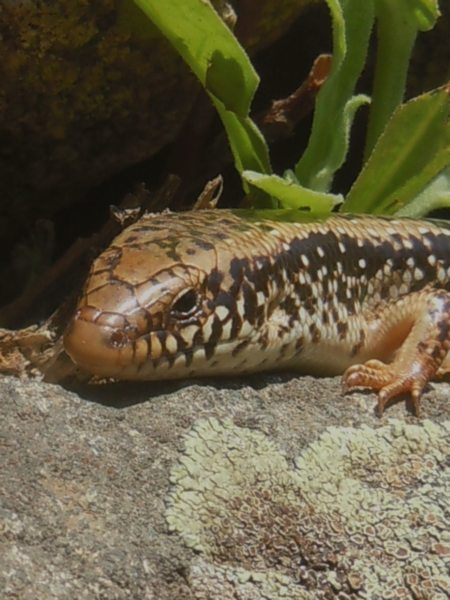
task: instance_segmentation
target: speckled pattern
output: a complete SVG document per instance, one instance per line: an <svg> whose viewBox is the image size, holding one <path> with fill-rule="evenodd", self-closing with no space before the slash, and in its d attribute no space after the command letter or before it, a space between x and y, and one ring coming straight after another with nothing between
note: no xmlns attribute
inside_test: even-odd
<svg viewBox="0 0 450 600"><path fill-rule="evenodd" d="M331 427L305 449L292 467L267 435L257 431L236 427L230 420L199 419L185 440L185 451L170 475L173 486L168 502L167 518L170 528L181 536L187 546L195 549L199 555L190 570L189 580L195 598L247 599L392 598L443 600L450 596L450 470L450 422L437 424L427 420L416 426L395 420L378 429Z"/></svg>
<svg viewBox="0 0 450 600"><path fill-rule="evenodd" d="M396 358L391 370L371 362L368 369L353 369L344 380L348 388L364 386L380 389L380 410L392 396L411 391L416 408L423 388L444 362L450 346L449 318L450 312L450 230L441 224L421 221L367 217L335 216L321 221L299 222L276 221L237 212L207 210L177 214L147 215L123 231L93 265L75 316L65 336L65 348L75 362L95 375L125 379L163 379L287 368L330 374L342 373L349 367L374 359L389 362Z"/></svg>

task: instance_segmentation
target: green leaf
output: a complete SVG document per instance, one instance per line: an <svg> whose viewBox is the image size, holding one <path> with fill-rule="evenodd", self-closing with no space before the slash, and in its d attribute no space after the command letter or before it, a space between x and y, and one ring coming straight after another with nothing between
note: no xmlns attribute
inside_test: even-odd
<svg viewBox="0 0 450 600"><path fill-rule="evenodd" d="M317 192L302 186L289 179L285 179L275 175L265 175L253 171L245 170L243 174L244 179L253 186L276 198L284 208L306 211L312 216L325 216L330 213L333 208L343 200L341 195L328 194L323 192Z"/></svg>
<svg viewBox="0 0 450 600"><path fill-rule="evenodd" d="M202 84L211 94L220 99L225 106L230 107L241 116L247 116L255 92L259 82L259 78L245 52L229 29L216 12L208 0L135 0L136 4L142 9L183 57ZM208 84L212 85L210 90Z"/></svg>
<svg viewBox="0 0 450 600"><path fill-rule="evenodd" d="M450 167L448 167L430 182L425 189L408 204L394 214L398 216L417 217L421 217L427 214L432 210L450 207Z"/></svg>
<svg viewBox="0 0 450 600"><path fill-rule="evenodd" d="M241 176L244 169L250 169L259 171L263 173L270 173L271 170L268 149L264 137L254 122L248 117L243 118L231 111L227 110L219 100L211 98L220 116L227 133L229 143L235 159L235 165Z"/></svg>
<svg viewBox="0 0 450 600"><path fill-rule="evenodd" d="M450 164L450 85L419 96L402 105L396 110L375 147L370 158L351 189L341 209L346 212L364 212L382 214L392 214L402 209L422 192L434 178Z"/></svg>
<svg viewBox="0 0 450 600"><path fill-rule="evenodd" d="M350 98L343 107L342 118L336 122L332 144L328 162L319 170L315 173L314 182L314 189L321 190L328 190L335 173L341 166L347 154L349 145L351 128L355 114L358 108L366 104L370 104L370 98L363 94L350 97Z"/></svg>
<svg viewBox="0 0 450 600"><path fill-rule="evenodd" d="M219 113L225 127L237 169L241 172L244 168L255 169L265 172L271 172L268 148L263 136L249 116L250 107L259 79L246 53L232 33L220 18L208 0L134 0L171 43L190 67L206 90Z"/></svg>
<svg viewBox="0 0 450 600"><path fill-rule="evenodd" d="M440 15L439 4L438 0L408 0L410 9L414 15L417 25L418 31L427 31L433 28L437 19Z"/></svg>
<svg viewBox="0 0 450 600"><path fill-rule="evenodd" d="M439 14L437 0L375 0L375 10L377 21L377 55L371 108L369 118L365 151L365 155L367 159L393 111L402 102L404 94L407 74L411 53L418 31L432 28Z"/></svg>
<svg viewBox="0 0 450 600"><path fill-rule="evenodd" d="M243 103L239 94L233 93L228 85L224 86L224 82L231 83L238 89L245 89L245 81L243 69L237 60L232 56L228 57L224 56L221 51L215 50L212 54L206 73L205 87L210 94L221 100L227 110L235 112L239 116L246 117L250 109L250 104L247 102ZM251 98L248 99L251 103Z"/></svg>
<svg viewBox="0 0 450 600"><path fill-rule="evenodd" d="M367 101L367 97L359 96L353 99L354 89L365 62L370 35L374 20L373 0L327 0L331 12L333 24L333 60L330 76L320 91L317 98L311 135L307 149L295 167L297 178L306 187L320 191L329 191L335 171L343 164L347 153L349 132L356 107Z"/></svg>

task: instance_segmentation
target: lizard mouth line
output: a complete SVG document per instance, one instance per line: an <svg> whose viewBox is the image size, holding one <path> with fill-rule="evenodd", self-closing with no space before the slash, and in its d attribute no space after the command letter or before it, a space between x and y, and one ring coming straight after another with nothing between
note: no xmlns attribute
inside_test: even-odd
<svg viewBox="0 0 450 600"><path fill-rule="evenodd" d="M68 328L64 337L64 348L74 363L94 375L115 378L143 379L147 378L157 379L182 377L204 369L206 375L210 368L225 372L230 368L229 363L245 364L245 356L240 355L238 360L236 349L242 350L250 345L251 337L238 337L232 340L218 340L190 346L180 338L161 328L137 336L136 329L124 330L82 319L75 318ZM224 359L229 355L234 357L231 361Z"/></svg>

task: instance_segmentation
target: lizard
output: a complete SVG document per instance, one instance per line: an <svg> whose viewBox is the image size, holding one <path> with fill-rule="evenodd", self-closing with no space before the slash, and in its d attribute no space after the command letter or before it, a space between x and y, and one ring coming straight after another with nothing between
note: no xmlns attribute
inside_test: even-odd
<svg viewBox="0 0 450 600"><path fill-rule="evenodd" d="M428 220L333 214L324 219L272 218L270 213L221 209L146 215L123 230L93 263L76 310L64 335L64 348L75 364L97 377L121 380L153 380L247 373L282 369L320 375L341 375L344 391L367 387L378 392L377 412L381 415L390 399L409 393L415 415L419 415L421 395L428 381L447 372L450 346L450 224Z"/></svg>

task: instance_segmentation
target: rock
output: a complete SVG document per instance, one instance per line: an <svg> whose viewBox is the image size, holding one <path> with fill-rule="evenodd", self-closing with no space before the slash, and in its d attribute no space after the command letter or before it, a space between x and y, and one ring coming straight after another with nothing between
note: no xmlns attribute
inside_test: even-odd
<svg viewBox="0 0 450 600"><path fill-rule="evenodd" d="M0 182L3 190L0 211L0 235L5 243L39 216L48 216L80 199L86 189L127 168L149 158L176 137L199 91L199 86L183 61L131 0L99 0L94 3L83 0L24 1L1 0L0 5L0 73L2 84L0 92L0 132L4 148L0 156ZM247 46L254 50L274 41L312 0L249 0L239 2L238 17ZM225 0L214 0L214 4L225 14L229 8Z"/></svg>
<svg viewBox="0 0 450 600"><path fill-rule="evenodd" d="M317 379L284 374L211 381L84 386L75 393L53 384L0 377L0 396L2 400L1 539L0 586L4 598L75 598L226 599L229 589L238 598L278 599L281 590L296 598L310 598L310 589L292 567L292 558L282 550L269 554L272 562L267 582L264 552L250 560L244 556L251 523L240 541L230 536L230 554L209 551L209 535L223 541L220 524L227 513L217 505L219 522L198 547L173 518L174 505L178 521L182 511L175 500L192 477L205 486L216 467L205 467L208 453L200 450L201 459L189 469L190 448L202 431L214 431L213 443L222 448L233 438L242 480L237 489L247 490L245 471L260 443L274 454L273 472L285 482L287 510L298 516L299 498L315 499L305 482L311 479L315 457L324 455L324 466L337 473L339 463L355 481L355 489L390 499L393 524L397 525L405 507L418 505L413 552L423 560L448 561L449 539L437 539L431 554L429 536L441 530L442 523L429 511L421 511L419 488L425 486L428 498L437 493L436 512L449 509L441 483L448 476L448 443L442 434L450 419L449 384L434 384L422 402L423 421L410 416L402 402L390 407L382 419L374 417L374 395L358 394L341 397L338 379ZM327 456L318 450L334 444L359 449L357 468L335 449ZM268 487L260 510L279 511L278 490ZM318 569L316 586L327 576L327 585L342 586L341 570L337 575ZM347 597L361 598L364 585L349 567L348 578L354 588ZM397 462L392 448L411 448L413 457ZM373 468L378 456L370 448L378 443L384 444L378 471ZM358 515L365 514L369 520L377 516L371 504L364 514L355 510L355 525L360 522ZM336 505L336 515L345 508L344 491ZM317 510L311 518L313 528L323 524ZM334 556L333 538L331 534L327 557ZM220 463L220 452L212 453L212 465ZM322 543L319 528L309 536ZM351 506L353 490L343 484ZM442 470L437 476L433 465L442 461ZM357 544L359 531L352 531L352 544ZM404 492L415 478L417 489ZM352 565L346 554L341 551L342 562ZM176 477L187 467L186 477ZM199 519L206 507L199 505ZM190 519L193 528L201 522ZM344 534L344 547L350 544Z"/></svg>

